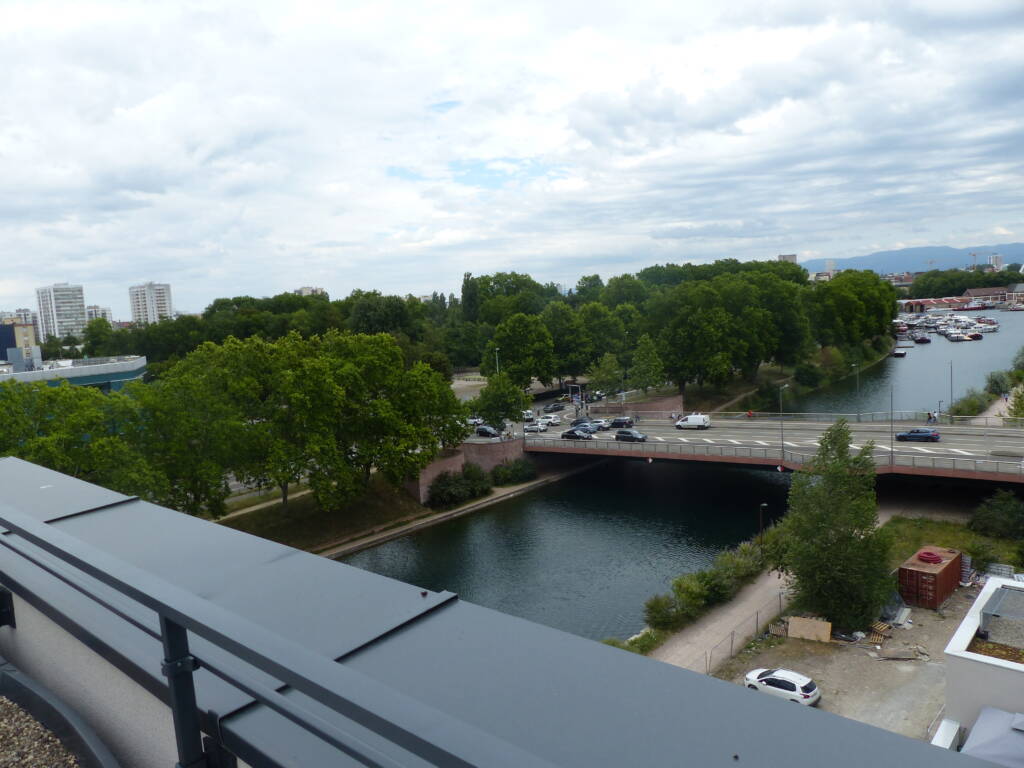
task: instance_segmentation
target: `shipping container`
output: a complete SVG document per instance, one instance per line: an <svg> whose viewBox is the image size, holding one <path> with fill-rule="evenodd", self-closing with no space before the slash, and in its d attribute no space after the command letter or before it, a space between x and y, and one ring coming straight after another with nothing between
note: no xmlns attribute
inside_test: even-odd
<svg viewBox="0 0 1024 768"><path fill-rule="evenodd" d="M924 546L900 566L898 573L898 586L900 595L908 605L933 609L937 609L954 591L958 585L961 575L961 553L957 550L934 546ZM927 562L935 557L939 558L939 562ZM922 553L927 553L923 560Z"/></svg>

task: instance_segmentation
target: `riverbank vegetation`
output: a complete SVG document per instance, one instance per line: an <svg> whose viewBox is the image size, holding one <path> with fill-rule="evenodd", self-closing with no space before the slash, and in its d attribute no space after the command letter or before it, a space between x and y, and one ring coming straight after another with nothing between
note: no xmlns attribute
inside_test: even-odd
<svg viewBox="0 0 1024 768"><path fill-rule="evenodd" d="M984 272L980 270L963 270L959 269L941 270L931 270L916 276L907 292L910 298L932 298L962 296L969 288L995 287L1006 286L1008 282L1015 282L1018 278L1019 264L1010 264L1006 270L994 272Z"/></svg>
<svg viewBox="0 0 1024 768"><path fill-rule="evenodd" d="M531 481L537 477L536 465L527 457L496 465L489 473L485 471L475 463L467 462L460 472L442 472L432 482L428 490L427 506L441 510L450 509L466 502L485 497L490 494L493 486L508 486Z"/></svg>

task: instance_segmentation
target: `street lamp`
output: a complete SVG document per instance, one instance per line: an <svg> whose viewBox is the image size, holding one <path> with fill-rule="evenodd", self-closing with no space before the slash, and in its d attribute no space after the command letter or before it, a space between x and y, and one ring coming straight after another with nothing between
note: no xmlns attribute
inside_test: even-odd
<svg viewBox="0 0 1024 768"><path fill-rule="evenodd" d="M784 384L779 387L779 405L780 427L780 458L784 463L784 421L782 399L783 390L789 387L789 384Z"/></svg>
<svg viewBox="0 0 1024 768"><path fill-rule="evenodd" d="M894 449L894 401L894 389L893 385L890 385L890 465L894 463L893 453Z"/></svg>
<svg viewBox="0 0 1024 768"><path fill-rule="evenodd" d="M949 361L950 369L950 392L949 399L951 410L954 402L953 395L953 361L951 360ZM952 415L951 417L951 424L952 422Z"/></svg>
<svg viewBox="0 0 1024 768"><path fill-rule="evenodd" d="M857 416L857 421L860 422L861 418L860 386L859 385L859 363L854 363L849 366L855 368L856 374L856 392Z"/></svg>
<svg viewBox="0 0 1024 768"><path fill-rule="evenodd" d="M940 399L938 402L938 411L936 415L936 420L941 417L943 400Z"/></svg>

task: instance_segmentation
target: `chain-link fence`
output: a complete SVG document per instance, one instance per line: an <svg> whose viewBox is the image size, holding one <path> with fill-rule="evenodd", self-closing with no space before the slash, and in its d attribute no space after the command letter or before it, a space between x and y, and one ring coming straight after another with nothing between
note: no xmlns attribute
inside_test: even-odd
<svg viewBox="0 0 1024 768"><path fill-rule="evenodd" d="M705 650L705 674L711 674L718 666L744 648L748 641L765 631L768 627L785 609L789 601L789 597L783 589L776 594L739 623L717 643Z"/></svg>

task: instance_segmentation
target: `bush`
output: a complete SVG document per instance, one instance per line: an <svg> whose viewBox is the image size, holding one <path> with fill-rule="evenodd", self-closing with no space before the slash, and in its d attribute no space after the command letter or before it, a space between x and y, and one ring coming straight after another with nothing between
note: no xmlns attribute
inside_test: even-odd
<svg viewBox="0 0 1024 768"><path fill-rule="evenodd" d="M499 486L509 485L527 482L536 478L537 472L535 465L530 459L522 458L511 462L495 466L491 472L491 478L494 485Z"/></svg>
<svg viewBox="0 0 1024 768"><path fill-rule="evenodd" d="M437 476L429 487L427 505L433 508L443 509L453 507L470 500L487 495L491 489L491 481L489 476L482 468L475 464L467 462L460 473L444 472Z"/></svg>
<svg viewBox="0 0 1024 768"><path fill-rule="evenodd" d="M968 524L971 530L990 537L1015 539L1024 538L1024 503L1010 490L1000 490L980 504L973 514Z"/></svg>
<svg viewBox="0 0 1024 768"><path fill-rule="evenodd" d="M646 601L644 607L645 621L649 627L658 630L668 630L675 629L680 623L673 598L668 595L655 595Z"/></svg>
<svg viewBox="0 0 1024 768"><path fill-rule="evenodd" d="M997 554L992 544L986 541L977 541L969 548L968 553L972 559L972 568L976 570L980 573L984 573L990 564L996 561Z"/></svg>
<svg viewBox="0 0 1024 768"><path fill-rule="evenodd" d="M676 604L676 610L681 620L685 623L691 622L703 614L709 606L708 593L699 572L685 574L675 579L672 583L672 589Z"/></svg>
<svg viewBox="0 0 1024 768"><path fill-rule="evenodd" d="M823 377L822 373L816 366L806 363L801 363L795 368L794 376L797 383L806 387L816 387L820 384Z"/></svg>
<svg viewBox="0 0 1024 768"><path fill-rule="evenodd" d="M994 399L994 395L971 388L967 392L964 396L955 402L949 410L949 413L955 416L974 416L983 412Z"/></svg>
<svg viewBox="0 0 1024 768"><path fill-rule="evenodd" d="M726 602L734 596L737 586L731 575L726 570L716 567L709 570L700 571L695 574L698 582L704 593L704 606L709 607Z"/></svg>

